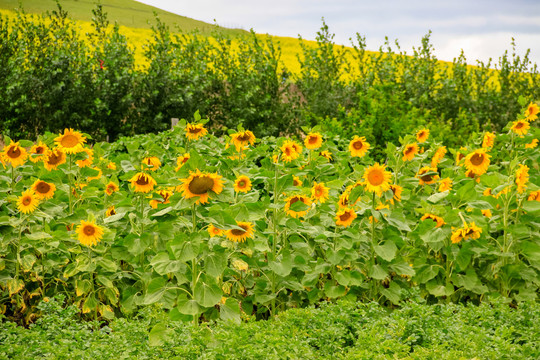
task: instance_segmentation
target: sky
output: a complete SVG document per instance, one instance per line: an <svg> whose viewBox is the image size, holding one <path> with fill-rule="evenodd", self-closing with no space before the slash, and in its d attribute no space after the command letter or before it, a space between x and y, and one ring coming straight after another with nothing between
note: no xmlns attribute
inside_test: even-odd
<svg viewBox="0 0 540 360"><path fill-rule="evenodd" d="M529 59L540 67L540 0L443 0L305 0L136 0L139 2L154 6L170 12L226 27L252 29L257 33L298 38L300 34L304 39L313 40L321 27L323 18L334 38L334 43L350 46L350 38L356 39L357 33L366 38L367 50L377 50L384 45L387 36L395 52L395 40L399 42L400 49L411 55L413 47L420 47L422 38L431 30L430 42L438 59L450 61L459 56L462 50L469 64L476 64L478 59L486 63L492 57L492 67L506 51L511 55L513 51L511 41L515 38L516 54L523 57L530 48Z"/></svg>

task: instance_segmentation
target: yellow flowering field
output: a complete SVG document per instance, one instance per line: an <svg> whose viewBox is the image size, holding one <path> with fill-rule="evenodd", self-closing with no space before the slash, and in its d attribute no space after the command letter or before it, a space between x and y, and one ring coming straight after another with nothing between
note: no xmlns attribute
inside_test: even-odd
<svg viewBox="0 0 540 360"><path fill-rule="evenodd" d="M5 144L0 153L0 311L11 319L29 323L36 315L35 304L61 292L87 316L98 320L130 315L141 306L156 304L167 310L171 318L196 322L216 319L264 318L279 311L339 299L375 301L392 307L412 298L421 298L431 303L476 301L502 297L511 302L537 299L540 267L540 201L538 105L530 102L501 133L486 132L465 147L453 150L433 140L427 127L401 137L399 146L388 144L384 159L372 159L373 148L362 135L346 138L304 127L302 138L256 138L250 130L239 128L217 139L197 112L191 121L182 120L172 131L120 139L113 143L94 143L88 135L69 128L58 134L45 133L35 142L4 137Z"/></svg>

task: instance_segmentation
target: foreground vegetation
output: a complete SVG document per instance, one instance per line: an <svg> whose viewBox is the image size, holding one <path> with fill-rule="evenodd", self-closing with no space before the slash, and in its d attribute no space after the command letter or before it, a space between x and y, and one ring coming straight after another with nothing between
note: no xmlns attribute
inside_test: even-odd
<svg viewBox="0 0 540 360"><path fill-rule="evenodd" d="M335 304L322 303L319 308L291 309L270 320L259 322L249 320L241 324L220 321L194 327L189 324L169 320L158 310L147 308L134 319L118 319L106 324L95 322L78 322L77 315L78 309L72 306L63 308L61 300L50 299L39 306L43 316L27 330L4 320L0 324L0 359L108 359L119 358L156 359L401 359L536 359L540 357L538 338L540 331L540 306L536 303L522 303L515 309L501 302L468 306L452 304L428 305L416 302L404 303L400 308L391 311L375 303L353 303L341 301Z"/></svg>

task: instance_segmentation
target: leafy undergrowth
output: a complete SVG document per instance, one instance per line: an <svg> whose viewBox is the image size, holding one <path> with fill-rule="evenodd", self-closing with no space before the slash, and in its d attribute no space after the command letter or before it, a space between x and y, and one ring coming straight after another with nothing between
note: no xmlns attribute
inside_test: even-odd
<svg viewBox="0 0 540 360"><path fill-rule="evenodd" d="M61 296L39 304L43 316L27 330L8 321L0 322L0 359L159 359L403 359L540 359L540 346L537 340L540 332L540 303L522 303L515 309L501 302L489 304L473 305L445 304L429 305L412 302L391 311L375 303L346 302L324 303L319 308L291 309L268 321L248 320L240 324L220 321L194 327L191 323L170 321L163 312L154 307L145 308L135 319L116 319L108 324L75 321L78 310L75 306L63 307Z"/></svg>

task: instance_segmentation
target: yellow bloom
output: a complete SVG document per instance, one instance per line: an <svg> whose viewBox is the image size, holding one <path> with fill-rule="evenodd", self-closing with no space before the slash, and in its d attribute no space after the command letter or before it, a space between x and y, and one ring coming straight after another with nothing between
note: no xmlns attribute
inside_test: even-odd
<svg viewBox="0 0 540 360"><path fill-rule="evenodd" d="M439 175L437 174L428 174L431 173L437 173L437 169L435 168L429 167L425 166L427 167L422 167L418 172L416 176L419 180L419 184L422 185L426 185L433 184L439 179Z"/></svg>
<svg viewBox="0 0 540 360"><path fill-rule="evenodd" d="M97 175L88 177L87 180L89 182L93 180L97 180L101 178L102 177L102 173L101 169L97 167L93 167L92 169L98 171L98 173Z"/></svg>
<svg viewBox="0 0 540 360"><path fill-rule="evenodd" d="M471 222L470 225L465 224L463 231L464 240L466 240L469 238L474 239L479 239L482 232L482 229L477 226L476 226L474 222Z"/></svg>
<svg viewBox="0 0 540 360"><path fill-rule="evenodd" d="M158 204L166 204L170 203L170 198L173 194L173 191L164 189L160 190L156 192L162 197L162 200L160 200L154 199L150 201L150 205L153 209L157 209Z"/></svg>
<svg viewBox="0 0 540 360"><path fill-rule="evenodd" d="M405 145L403 151L403 155L402 160L405 161L411 161L418 152L419 150L417 143L414 143Z"/></svg>
<svg viewBox="0 0 540 360"><path fill-rule="evenodd" d="M86 159L82 160L77 160L76 163L80 168L83 168L89 166L93 163L93 156L94 152L93 149L87 148L83 148L82 152L86 153L87 157Z"/></svg>
<svg viewBox="0 0 540 360"><path fill-rule="evenodd" d="M185 155L181 155L177 157L177 166L175 169L175 171L179 171L185 163L189 160L190 156L190 154L188 153L183 154Z"/></svg>
<svg viewBox="0 0 540 360"><path fill-rule="evenodd" d="M340 225L344 227L347 227L351 225L353 221L357 216L356 212L353 209L349 208L344 208L340 210L337 213L335 217L336 221L336 225Z"/></svg>
<svg viewBox="0 0 540 360"><path fill-rule="evenodd" d="M78 235L78 240L82 245L88 246L97 245L98 242L100 242L104 234L104 230L93 222L89 222L82 220L81 221L80 225L77 227L76 232Z"/></svg>
<svg viewBox="0 0 540 360"><path fill-rule="evenodd" d="M211 224L208 227L208 232L211 238L212 237L219 236L223 235L224 231L223 230L218 228Z"/></svg>
<svg viewBox="0 0 540 360"><path fill-rule="evenodd" d="M445 223L444 219L438 216L429 213L425 213L421 218L422 222L423 220L430 219L437 223L436 227L442 227Z"/></svg>
<svg viewBox="0 0 540 360"><path fill-rule="evenodd" d="M421 143L425 142L428 138L430 133L429 129L422 129L417 132L416 137L418 142Z"/></svg>
<svg viewBox="0 0 540 360"><path fill-rule="evenodd" d="M442 146L437 149L432 159L431 163L431 167L432 167L436 168L442 159L445 155L447 151L446 147L444 146Z"/></svg>
<svg viewBox="0 0 540 360"><path fill-rule="evenodd" d="M482 146L482 148L491 148L494 146L495 134L491 132L486 132L484 135Z"/></svg>
<svg viewBox="0 0 540 360"><path fill-rule="evenodd" d="M230 241L237 242L244 242L248 238L254 238L254 225L250 222L237 222L237 226L242 229L231 229L226 231L226 236Z"/></svg>
<svg viewBox="0 0 540 360"><path fill-rule="evenodd" d="M154 171L158 170L161 165L161 161L157 157L153 156L151 157L145 157L142 161L143 164L147 166L149 170Z"/></svg>
<svg viewBox="0 0 540 360"><path fill-rule="evenodd" d="M531 143L525 144L525 148L528 149L532 149L537 147L539 142L539 140L535 138L535 139L532 140Z"/></svg>
<svg viewBox="0 0 540 360"><path fill-rule="evenodd" d="M113 162L109 162L107 166L107 169L116 170L117 168L116 164Z"/></svg>
<svg viewBox="0 0 540 360"><path fill-rule="evenodd" d="M490 162L490 155L486 153L486 149L482 148L474 151L468 154L465 158L465 165L466 169L479 176L487 172Z"/></svg>
<svg viewBox="0 0 540 360"><path fill-rule="evenodd" d="M26 149L20 146L18 142L14 142L11 140L9 145L5 146L2 153L5 162L10 163L12 167L16 167L24 164L26 159L28 155Z"/></svg>
<svg viewBox="0 0 540 360"><path fill-rule="evenodd" d="M451 242L455 244L461 242L464 238L464 232L462 228L459 228L452 232L451 238Z"/></svg>
<svg viewBox="0 0 540 360"><path fill-rule="evenodd" d="M531 121L533 121L537 119L538 117L537 115L540 111L540 110L539 106L535 103L533 103L531 102L528 106L525 112L526 120Z"/></svg>
<svg viewBox="0 0 540 360"><path fill-rule="evenodd" d="M350 141L349 148L352 157L361 157L365 156L370 147L370 144L366 141L365 137L360 137L355 135L353 139L353 140Z"/></svg>
<svg viewBox="0 0 540 360"><path fill-rule="evenodd" d="M83 145L86 141L86 137L79 132L72 129L68 129L64 129L64 133L60 135L54 139L56 146L66 154L75 154L83 151Z"/></svg>
<svg viewBox="0 0 540 360"><path fill-rule="evenodd" d="M363 175L364 181L364 185L366 190L372 192L376 192L379 196L385 191L389 190L390 188L391 173L386 170L386 165L379 165L379 163L375 163L375 164L369 167L365 170Z"/></svg>
<svg viewBox="0 0 540 360"><path fill-rule="evenodd" d="M18 210L23 213L26 214L30 213L36 210L37 206L38 206L39 200L32 189L27 189L27 190L23 192L21 196L17 199Z"/></svg>
<svg viewBox="0 0 540 360"><path fill-rule="evenodd" d="M527 187L526 183L527 184L529 180L529 173L528 175L529 168L525 165L521 164L517 165L519 166L518 170L516 171L516 175L515 182L517 186L517 190L519 193L523 193Z"/></svg>
<svg viewBox="0 0 540 360"><path fill-rule="evenodd" d="M298 186L302 186L303 183L301 179L297 176L293 175L293 186L300 187Z"/></svg>
<svg viewBox="0 0 540 360"><path fill-rule="evenodd" d="M111 181L106 185L105 193L110 196L111 195L115 192L119 191L119 189L118 185Z"/></svg>
<svg viewBox="0 0 540 360"><path fill-rule="evenodd" d="M485 217L490 218L492 217L492 214L490 209L482 209L481 212Z"/></svg>
<svg viewBox="0 0 540 360"><path fill-rule="evenodd" d="M237 192L241 192L246 193L251 190L252 186L252 184L250 180L247 176L243 175L240 175L235 181L234 186L234 190Z"/></svg>
<svg viewBox="0 0 540 360"><path fill-rule="evenodd" d="M318 154L321 156L325 158L330 161L332 161L332 155L329 151L325 150L326 151L322 151Z"/></svg>
<svg viewBox="0 0 540 360"><path fill-rule="evenodd" d="M51 171L57 169L59 165L64 164L66 161L66 154L59 148L54 148L56 149L49 150L46 154L44 158L44 165L47 170Z"/></svg>
<svg viewBox="0 0 540 360"><path fill-rule="evenodd" d="M296 150L301 149L295 142L290 140L286 140L281 147L282 154L281 156L284 162L290 162L296 159L300 156L300 152Z"/></svg>
<svg viewBox="0 0 540 360"><path fill-rule="evenodd" d="M538 190L530 193L527 199L529 201L540 201L540 190Z"/></svg>
<svg viewBox="0 0 540 360"><path fill-rule="evenodd" d="M105 216L108 217L112 216L117 214L115 210L114 204L113 206L110 206L107 210Z"/></svg>
<svg viewBox="0 0 540 360"><path fill-rule="evenodd" d="M53 196L56 189L55 185L38 179L33 184L31 188L33 191L36 197L40 200L51 199Z"/></svg>
<svg viewBox="0 0 540 360"><path fill-rule="evenodd" d="M518 120L513 122L511 127L510 129L515 133L521 136L526 135L529 129L530 129L530 125L528 121L521 119L523 120Z"/></svg>
<svg viewBox="0 0 540 360"><path fill-rule="evenodd" d="M286 202L285 207L284 209L287 214L292 217L297 218L304 216L307 214L308 209L299 211L292 210L290 209L293 204L299 201L303 203L308 207L312 206L311 205L311 200L307 197L303 195L295 195L290 197L285 200Z"/></svg>
<svg viewBox="0 0 540 360"><path fill-rule="evenodd" d="M44 159L44 156L47 152L49 150L48 146L40 141L39 143L32 146L29 152L30 155L29 158L31 162L35 163Z"/></svg>
<svg viewBox="0 0 540 360"><path fill-rule="evenodd" d="M456 154L456 165L462 166L464 164L460 161L463 160L465 158L465 154L464 156L463 151L467 151L467 149L463 147L462 146Z"/></svg>
<svg viewBox="0 0 540 360"><path fill-rule="evenodd" d="M452 188L452 179L448 178L444 178L444 179L439 180L439 192L442 192L453 189Z"/></svg>
<svg viewBox="0 0 540 360"><path fill-rule="evenodd" d="M323 138L322 140L322 135L318 133L309 133L305 139L304 144L306 148L312 150L317 149L322 146Z"/></svg>
<svg viewBox="0 0 540 360"><path fill-rule="evenodd" d="M153 190L155 185L157 185L156 181L149 175L141 172L139 172L130 179L131 186L133 187L135 192L147 193Z"/></svg>
<svg viewBox="0 0 540 360"><path fill-rule="evenodd" d="M316 202L325 203L326 201L329 197L329 188L325 186L323 182L319 183L315 182L311 190L311 197L314 202Z"/></svg>
<svg viewBox="0 0 540 360"><path fill-rule="evenodd" d="M190 172L190 176L186 179L182 179L182 184L179 186L179 190L182 191L184 198L188 199L196 197L197 199L196 204L202 204L207 203L209 198L209 191L217 194L221 193L223 189L223 184L222 177L216 174L202 172L197 169L196 172Z"/></svg>
<svg viewBox="0 0 540 360"><path fill-rule="evenodd" d="M189 140L196 140L205 135L209 132L205 129L203 124L194 124L188 123L185 128L186 136Z"/></svg>
<svg viewBox="0 0 540 360"><path fill-rule="evenodd" d="M390 200L392 204L394 204L394 200L400 202L401 202L401 196L403 189L402 187L396 184L391 184L390 186L390 190L392 190L393 194L393 198Z"/></svg>
<svg viewBox="0 0 540 360"><path fill-rule="evenodd" d="M231 135L231 140L233 144L234 144L237 151L239 152L245 148L248 144L254 145L256 138L252 132L248 130L240 132Z"/></svg>

